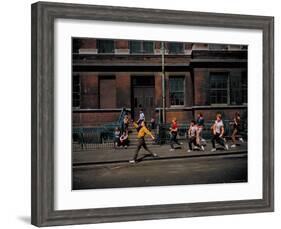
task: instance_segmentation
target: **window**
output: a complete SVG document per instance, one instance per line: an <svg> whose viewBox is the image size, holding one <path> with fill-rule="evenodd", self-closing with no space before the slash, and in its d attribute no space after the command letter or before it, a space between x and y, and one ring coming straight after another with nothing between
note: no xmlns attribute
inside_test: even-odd
<svg viewBox="0 0 281 229"><path fill-rule="evenodd" d="M240 105L246 103L247 103L247 72L238 73L238 74L234 72L230 75L226 72L213 72L211 73L210 74L210 104L221 104Z"/></svg>
<svg viewBox="0 0 281 229"><path fill-rule="evenodd" d="M150 75L142 75L144 76L138 75L140 76L133 76L132 80L133 86L149 86L154 87L155 83L155 79L153 75L152 76Z"/></svg>
<svg viewBox="0 0 281 229"><path fill-rule="evenodd" d="M130 49L131 53L153 53L154 51L154 43L150 41L130 41Z"/></svg>
<svg viewBox="0 0 281 229"><path fill-rule="evenodd" d="M180 76L172 76L169 81L170 97L170 105L173 106L180 105L184 105L184 77Z"/></svg>
<svg viewBox="0 0 281 229"><path fill-rule="evenodd" d="M114 53L114 41L112 40L97 40L97 43L98 53Z"/></svg>
<svg viewBox="0 0 281 229"><path fill-rule="evenodd" d="M209 50L228 50L228 45L222 44L209 44Z"/></svg>
<svg viewBox="0 0 281 229"><path fill-rule="evenodd" d="M215 73L211 73L210 76L210 103L213 104L228 104L228 73L224 73L219 72Z"/></svg>
<svg viewBox="0 0 281 229"><path fill-rule="evenodd" d="M73 75L72 88L72 106L75 108L79 108L80 106L81 91L80 76L78 75Z"/></svg>
<svg viewBox="0 0 281 229"><path fill-rule="evenodd" d="M184 43L176 42L172 42L168 43L168 45L169 53L174 54L183 53L184 51Z"/></svg>

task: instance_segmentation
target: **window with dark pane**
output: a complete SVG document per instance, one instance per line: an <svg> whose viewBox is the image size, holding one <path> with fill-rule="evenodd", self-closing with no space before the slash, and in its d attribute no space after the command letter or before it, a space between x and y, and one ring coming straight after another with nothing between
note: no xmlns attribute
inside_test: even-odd
<svg viewBox="0 0 281 229"><path fill-rule="evenodd" d="M78 108L80 107L81 91L80 76L78 75L73 75L72 88L72 105L74 108Z"/></svg>
<svg viewBox="0 0 281 229"><path fill-rule="evenodd" d="M176 54L183 53L184 49L184 43L176 42L170 42L168 46L169 50L169 53L174 54Z"/></svg>
<svg viewBox="0 0 281 229"><path fill-rule="evenodd" d="M130 52L133 53L153 53L154 51L154 43L150 41L130 41Z"/></svg>
<svg viewBox="0 0 281 229"><path fill-rule="evenodd" d="M133 77L133 86L154 86L155 84L155 80L154 76L149 76L151 75L142 76L141 75Z"/></svg>
<svg viewBox="0 0 281 229"><path fill-rule="evenodd" d="M130 49L131 53L140 53L141 51L141 41L130 41Z"/></svg>
<svg viewBox="0 0 281 229"><path fill-rule="evenodd" d="M212 72L214 73L210 73L210 104L227 104L228 102L228 73L216 72Z"/></svg>
<svg viewBox="0 0 281 229"><path fill-rule="evenodd" d="M109 40L103 39L105 40L97 40L98 53L114 53L114 40Z"/></svg>
<svg viewBox="0 0 281 229"><path fill-rule="evenodd" d="M224 44L209 44L209 50L227 50L228 49L228 45Z"/></svg>
<svg viewBox="0 0 281 229"><path fill-rule="evenodd" d="M153 42L145 41L143 43L143 52L146 53L153 53L154 49L154 43Z"/></svg>
<svg viewBox="0 0 281 229"><path fill-rule="evenodd" d="M171 76L169 81L170 97L170 104L171 106L180 105L184 105L184 77L182 76Z"/></svg>

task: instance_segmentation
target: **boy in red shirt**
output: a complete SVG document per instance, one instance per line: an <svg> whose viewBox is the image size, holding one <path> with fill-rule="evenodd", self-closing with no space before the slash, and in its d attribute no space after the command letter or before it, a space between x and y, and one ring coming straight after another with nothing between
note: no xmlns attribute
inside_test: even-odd
<svg viewBox="0 0 281 229"><path fill-rule="evenodd" d="M170 129L169 127L170 133L170 144L171 148L170 151L174 151L175 150L174 145L174 143L178 145L182 145L178 142L177 137L178 127L176 118L173 118L172 121Z"/></svg>

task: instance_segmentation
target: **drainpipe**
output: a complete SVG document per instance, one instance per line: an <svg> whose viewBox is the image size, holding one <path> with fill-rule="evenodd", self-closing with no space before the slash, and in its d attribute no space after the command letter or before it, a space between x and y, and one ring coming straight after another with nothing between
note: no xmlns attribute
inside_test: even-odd
<svg viewBox="0 0 281 229"><path fill-rule="evenodd" d="M162 122L165 123L166 119L165 108L166 92L165 87L165 70L164 66L165 64L164 59L165 51L164 42L161 42L161 49L162 65L162 75L161 73L162 77L162 118L163 118Z"/></svg>

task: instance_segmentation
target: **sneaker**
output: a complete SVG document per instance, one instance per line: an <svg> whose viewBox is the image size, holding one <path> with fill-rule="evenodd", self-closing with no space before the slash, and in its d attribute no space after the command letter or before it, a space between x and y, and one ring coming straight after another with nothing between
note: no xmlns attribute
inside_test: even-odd
<svg viewBox="0 0 281 229"><path fill-rule="evenodd" d="M180 145L183 145L182 141L181 143L180 141Z"/></svg>
<svg viewBox="0 0 281 229"><path fill-rule="evenodd" d="M239 138L239 140L243 143L244 142L243 138Z"/></svg>
<svg viewBox="0 0 281 229"><path fill-rule="evenodd" d="M214 148L210 151L213 152L217 151L216 150L216 148Z"/></svg>
<svg viewBox="0 0 281 229"><path fill-rule="evenodd" d="M236 146L236 144L234 144L230 146L232 147L230 148L235 148Z"/></svg>
<svg viewBox="0 0 281 229"><path fill-rule="evenodd" d="M203 145L201 145L201 150L204 151L205 149Z"/></svg>
<svg viewBox="0 0 281 229"><path fill-rule="evenodd" d="M229 148L228 144L225 144L225 149L228 150L229 150Z"/></svg>
<svg viewBox="0 0 281 229"><path fill-rule="evenodd" d="M134 160L130 160L129 163L131 164L135 164L137 162Z"/></svg>
<svg viewBox="0 0 281 229"><path fill-rule="evenodd" d="M196 146L194 146L194 149L200 149Z"/></svg>
<svg viewBox="0 0 281 229"><path fill-rule="evenodd" d="M189 148L187 152L190 153L191 151Z"/></svg>
<svg viewBox="0 0 281 229"><path fill-rule="evenodd" d="M154 157L158 157L158 156L156 153L152 153L153 158Z"/></svg>
<svg viewBox="0 0 281 229"><path fill-rule="evenodd" d="M170 151L175 151L175 149L170 149Z"/></svg>
<svg viewBox="0 0 281 229"><path fill-rule="evenodd" d="M127 146L125 146L125 149L127 149Z"/></svg>

